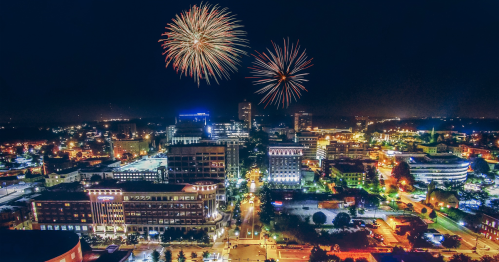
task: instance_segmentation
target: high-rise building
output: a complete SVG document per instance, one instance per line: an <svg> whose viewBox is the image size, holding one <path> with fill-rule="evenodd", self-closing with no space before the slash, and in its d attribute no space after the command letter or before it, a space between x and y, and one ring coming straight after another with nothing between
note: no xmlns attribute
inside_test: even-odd
<svg viewBox="0 0 499 262"><path fill-rule="evenodd" d="M210 116L209 113L180 113L177 119L176 120L176 124L179 123L183 122L198 123L202 123L205 125L207 125L210 120Z"/></svg>
<svg viewBox="0 0 499 262"><path fill-rule="evenodd" d="M201 180L209 179L221 182L225 181L226 155L226 146L222 146L195 144L190 145L185 145L171 146L167 154L168 162L168 173L169 183L189 183Z"/></svg>
<svg viewBox="0 0 499 262"><path fill-rule="evenodd" d="M207 144L218 145L222 145L226 146L226 173L228 179L236 180L240 178L239 169L239 145L242 143L236 138L229 138L218 138L210 140L201 140L200 143Z"/></svg>
<svg viewBox="0 0 499 262"><path fill-rule="evenodd" d="M251 104L250 102L246 102L246 98L244 101L245 102L240 102L238 105L238 112L239 120L243 121L247 129L251 129L252 118L251 111Z"/></svg>
<svg viewBox="0 0 499 262"><path fill-rule="evenodd" d="M304 146L303 153L303 158L307 160L316 160L317 158L317 148L318 136L316 133L310 132L301 132L299 133L295 133L295 143L297 143L303 146Z"/></svg>
<svg viewBox="0 0 499 262"><path fill-rule="evenodd" d="M346 158L357 159L367 158L369 151L367 148L367 144L365 143L350 142L346 143L340 143L336 141L330 141L330 145L326 146L326 159L333 160L342 158Z"/></svg>
<svg viewBox="0 0 499 262"><path fill-rule="evenodd" d="M221 122L213 123L208 129L211 137L216 139L221 138L237 138L241 141L247 141L249 137L249 133L247 128L245 127L245 123L242 121L236 121L232 120L229 122Z"/></svg>
<svg viewBox="0 0 499 262"><path fill-rule="evenodd" d="M294 114L294 127L296 132L305 131L312 131L313 127L312 126L312 113L307 113L303 111L301 111L299 112Z"/></svg>
<svg viewBox="0 0 499 262"><path fill-rule="evenodd" d="M269 153L269 182L274 185L286 185L299 186L301 179L301 172L300 167L303 154L303 146L293 143L282 143L280 144L270 145L268 155Z"/></svg>

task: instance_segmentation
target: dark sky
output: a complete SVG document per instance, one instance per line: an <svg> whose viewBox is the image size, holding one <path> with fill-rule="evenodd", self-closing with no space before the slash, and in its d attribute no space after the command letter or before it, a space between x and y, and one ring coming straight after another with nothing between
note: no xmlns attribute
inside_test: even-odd
<svg viewBox="0 0 499 262"><path fill-rule="evenodd" d="M287 110L264 109L257 104L261 96L254 94L257 89L247 78L253 58L245 57L237 73L232 74L231 80L209 86L204 83L199 87L189 78L180 78L171 67L165 68L159 40L166 25L176 14L200 2L192 1L28 1L0 1L0 121L37 122L68 120L87 120L122 116L131 117L172 116L182 109L209 110L214 114L235 114L237 103L245 98L253 102L258 112L270 113L290 113L300 110L326 115L368 115L403 116L421 115L496 117L499 110L499 1L295 1L285 0L221 1L213 2L230 9L245 27L251 47L246 51L261 50L271 46L271 40L281 43L284 36L293 41L300 40L301 45L314 60L306 86L309 92Z"/></svg>

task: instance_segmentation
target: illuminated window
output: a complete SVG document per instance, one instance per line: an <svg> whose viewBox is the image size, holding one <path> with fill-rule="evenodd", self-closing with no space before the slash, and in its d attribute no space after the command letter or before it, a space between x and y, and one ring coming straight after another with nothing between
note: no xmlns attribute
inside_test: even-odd
<svg viewBox="0 0 499 262"><path fill-rule="evenodd" d="M70 206L70 203L65 203L65 206Z"/></svg>
<svg viewBox="0 0 499 262"><path fill-rule="evenodd" d="M86 223L86 219L81 219L82 224L83 223Z"/></svg>
<svg viewBox="0 0 499 262"><path fill-rule="evenodd" d="M43 205L41 203L37 203L38 208L39 207Z"/></svg>
<svg viewBox="0 0 499 262"><path fill-rule="evenodd" d="M74 214L74 217L78 217L79 215L78 214Z"/></svg>

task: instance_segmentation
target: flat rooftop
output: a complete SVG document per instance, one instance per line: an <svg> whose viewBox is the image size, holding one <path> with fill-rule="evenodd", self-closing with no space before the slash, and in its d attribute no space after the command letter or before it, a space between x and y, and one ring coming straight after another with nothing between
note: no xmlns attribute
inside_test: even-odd
<svg viewBox="0 0 499 262"><path fill-rule="evenodd" d="M36 202L36 200L41 200L43 201L47 200L52 201L50 200L57 201L89 201L89 198L87 194L83 192L43 192L42 194L38 196L33 198Z"/></svg>
<svg viewBox="0 0 499 262"><path fill-rule="evenodd" d="M121 167L115 169L114 171L118 172L129 171L156 171L157 168L161 166L167 166L167 158L148 158L146 159L142 159L131 163Z"/></svg>
<svg viewBox="0 0 499 262"><path fill-rule="evenodd" d="M152 182L148 181L119 182L112 180L104 180L97 185L91 186L90 189L121 189L126 192L182 192L185 187L189 185L185 184L156 184Z"/></svg>

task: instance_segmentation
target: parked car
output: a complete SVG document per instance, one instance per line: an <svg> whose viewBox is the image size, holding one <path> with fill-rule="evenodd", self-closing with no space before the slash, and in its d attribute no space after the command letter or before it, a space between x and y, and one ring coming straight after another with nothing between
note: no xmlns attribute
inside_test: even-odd
<svg viewBox="0 0 499 262"><path fill-rule="evenodd" d="M462 237L457 235L454 235L450 236L451 238L457 240L461 241L462 239Z"/></svg>
<svg viewBox="0 0 499 262"><path fill-rule="evenodd" d="M384 240L384 237L382 235L375 233L374 232L373 238L381 242L385 241Z"/></svg>

